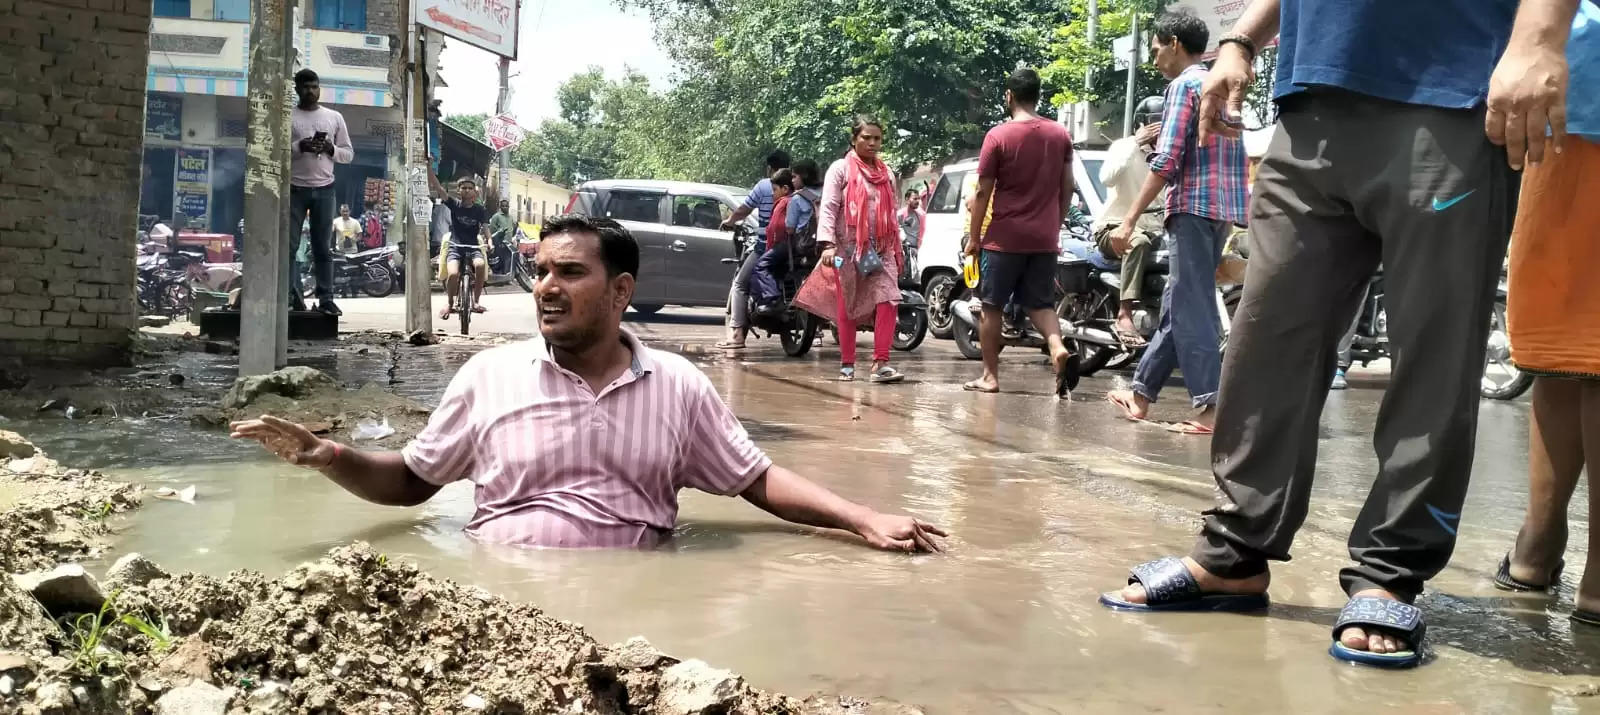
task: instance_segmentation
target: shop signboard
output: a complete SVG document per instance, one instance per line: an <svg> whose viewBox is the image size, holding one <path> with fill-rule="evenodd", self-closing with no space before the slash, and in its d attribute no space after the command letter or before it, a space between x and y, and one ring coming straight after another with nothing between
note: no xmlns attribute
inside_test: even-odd
<svg viewBox="0 0 1600 715"><path fill-rule="evenodd" d="M176 155L174 190L177 211L188 217L190 225L205 225L209 210L211 157L209 149L178 149Z"/></svg>
<svg viewBox="0 0 1600 715"><path fill-rule="evenodd" d="M145 133L147 137L175 141L182 140L182 97L150 93L146 97L146 110Z"/></svg>

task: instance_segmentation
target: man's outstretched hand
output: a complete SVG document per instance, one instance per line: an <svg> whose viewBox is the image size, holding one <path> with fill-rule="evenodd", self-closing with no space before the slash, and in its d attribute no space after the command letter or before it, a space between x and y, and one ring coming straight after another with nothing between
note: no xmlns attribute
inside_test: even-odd
<svg viewBox="0 0 1600 715"><path fill-rule="evenodd" d="M235 422L230 425L232 437L238 439L253 439L288 463L308 468L321 470L331 465L337 452L335 445L331 442L317 437L303 426L271 416L263 416L258 419Z"/></svg>
<svg viewBox="0 0 1600 715"><path fill-rule="evenodd" d="M938 527L909 516L876 513L865 519L856 532L873 547L884 550L897 551L943 553L944 547L935 537L948 537L947 533Z"/></svg>

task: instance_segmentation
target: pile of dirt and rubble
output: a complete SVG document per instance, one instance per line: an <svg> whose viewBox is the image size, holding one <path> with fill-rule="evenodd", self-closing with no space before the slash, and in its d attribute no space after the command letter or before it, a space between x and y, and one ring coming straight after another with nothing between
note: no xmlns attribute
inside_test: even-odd
<svg viewBox="0 0 1600 715"><path fill-rule="evenodd" d="M551 618L532 605L509 602L480 590L426 575L412 565L390 560L363 543L340 548L273 581L245 570L221 579L192 574L171 575L135 555L124 557L108 573L103 585L73 566L64 573L30 574L0 589L0 708L43 712L224 713L350 712L627 713L674 715L831 714L915 711L830 696L802 700L755 690L738 676L696 660L682 661L659 652L641 637L611 647L598 644L580 626Z"/></svg>
<svg viewBox="0 0 1600 715"><path fill-rule="evenodd" d="M189 573L173 574L134 553L121 557L98 579L75 561L104 555L108 516L138 506L141 490L94 474L64 469L19 435L0 431L0 711L48 715L72 713L142 713L200 715L303 713L636 713L643 715L839 715L916 713L915 708L830 696L800 700L751 688L740 676L696 660L681 660L661 653L640 637L609 647L596 642L579 626L547 616L540 609L422 573L413 565L392 560L363 543L341 547L274 580L246 570L220 578Z"/></svg>
<svg viewBox="0 0 1600 715"><path fill-rule="evenodd" d="M98 472L64 468L17 433L0 430L0 572L18 572L39 568L57 563L99 556L108 546L108 517L139 505L142 490L137 487L104 479Z"/></svg>
<svg viewBox="0 0 1600 715"><path fill-rule="evenodd" d="M315 433L359 445L399 445L412 438L425 426L431 411L419 402L393 393L373 382L354 390L343 389L331 376L310 367L292 366L264 375L239 378L223 397L219 408L201 408L190 411L192 421L206 426L225 427L233 421L268 414L305 425Z"/></svg>

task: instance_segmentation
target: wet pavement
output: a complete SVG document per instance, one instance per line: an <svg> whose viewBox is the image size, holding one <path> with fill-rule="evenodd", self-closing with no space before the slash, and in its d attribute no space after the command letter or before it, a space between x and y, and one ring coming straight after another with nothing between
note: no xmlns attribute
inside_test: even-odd
<svg viewBox="0 0 1600 715"><path fill-rule="evenodd" d="M1346 560L1344 538L1376 468L1369 437L1385 377L1357 370L1352 391L1332 394L1325 413L1315 500L1292 561L1274 569L1273 608L1266 615L1116 614L1096 604L1097 593L1123 584L1128 565L1159 555L1185 552L1212 492L1206 440L1117 419L1103 395L1125 377L1115 372L1086 380L1070 402L1053 398L1045 362L1037 353L1006 356L1003 395L976 395L959 389L978 369L942 340L894 358L911 380L896 386L833 383L838 350L829 342L802 360L784 358L774 339L756 340L737 358L706 349L719 333L715 311L669 312L668 319L638 324L639 332L696 360L772 458L860 502L916 514L953 531L947 555L910 557L869 551L852 540L778 522L741 501L685 492L674 545L650 552L522 551L473 543L459 534L471 511L471 489L454 485L422 509L390 509L364 504L316 475L273 463L249 446L169 422L18 425L64 464L108 468L112 477L200 488L196 505L155 501L119 523L122 549L142 552L167 566L219 573L242 567L276 573L356 538L429 570L537 604L612 643L640 633L669 653L691 655L742 673L758 686L793 693L826 691L891 698L939 713L1175 712L1574 712L1600 710L1600 633L1574 632L1566 618L1584 554L1568 551L1569 571L1559 597L1512 597L1490 586L1492 570L1513 539L1525 501L1527 402L1483 402L1474 479L1454 560L1420 602L1428 612L1432 662L1413 672L1386 672L1345 665L1326 656L1330 626L1343 600L1336 573ZM294 355L351 382L377 379L431 405L471 349L447 346L359 353L343 347ZM225 357L190 355L193 371L226 374ZM1586 544L1586 520L1578 507L1570 543ZM1155 416L1179 419L1182 406L1169 399Z"/></svg>

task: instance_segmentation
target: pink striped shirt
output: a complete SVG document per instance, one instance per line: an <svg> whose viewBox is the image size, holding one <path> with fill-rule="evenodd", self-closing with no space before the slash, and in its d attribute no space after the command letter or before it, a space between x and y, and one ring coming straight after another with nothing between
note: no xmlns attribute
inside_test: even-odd
<svg viewBox="0 0 1600 715"><path fill-rule="evenodd" d="M644 347L633 335L623 332L633 355L632 367L596 395L582 378L558 365L542 339L494 348L474 356L454 377L424 431L402 451L406 465L420 478L437 485L470 478L475 485L476 512L467 526L469 535L491 542L540 547L616 548L653 546L669 536L677 518L677 491L685 486L728 497L743 493L772 463L756 446L706 376L681 356Z"/></svg>

